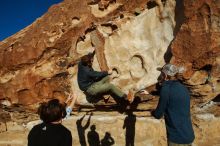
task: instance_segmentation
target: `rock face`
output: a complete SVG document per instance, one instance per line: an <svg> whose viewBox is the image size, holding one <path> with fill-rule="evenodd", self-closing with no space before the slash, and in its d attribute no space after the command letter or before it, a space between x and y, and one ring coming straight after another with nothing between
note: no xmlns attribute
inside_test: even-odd
<svg viewBox="0 0 220 146"><path fill-rule="evenodd" d="M159 72L155 69L164 64L164 55L169 45L173 38L173 31L175 24L174 18L175 0L168 0L163 3L159 1L149 3L145 0L137 2L121 0L117 1L77 1L65 1L57 5L52 6L47 13L25 29L0 43L0 100L26 105L32 105L51 98L57 98L64 100L68 92L78 92L78 96L80 96L81 100L85 100L84 96L78 88L76 80L77 66L76 64L80 57L95 49L96 53L94 67L98 70L107 70L112 67L115 73L120 77L114 79L113 83L120 87L126 94L131 88L137 91L141 89L156 83Z"/></svg>
<svg viewBox="0 0 220 146"><path fill-rule="evenodd" d="M186 0L182 2L171 0L162 1L158 0L153 1L143 0L136 1L116 0L87 1L85 0L65 0L65 1L50 8L47 13L23 30L1 42L0 43L0 97L1 103L9 105L13 103L31 106L51 98L57 98L64 100L70 92L77 92L81 102L86 102L84 95L79 89L76 81L77 67L77 63L80 57L95 50L96 54L93 66L98 70L107 70L113 67L114 74L118 74L118 78L114 78L113 83L118 86L126 93L132 88L136 91L150 86L156 84L159 73L155 68L163 66L164 63L170 61L171 55L173 55L171 61L178 65L182 65L186 68L183 81L190 87L193 96L197 97L195 101L201 103L209 101L216 97L220 93L219 76L220 65L219 50L219 46L220 42L219 37L219 15L220 7L219 1L202 1L198 0L192 1Z"/></svg>
<svg viewBox="0 0 220 146"><path fill-rule="evenodd" d="M220 53L220 24L219 26L220 18L220 2L218 1L207 0L203 1L198 0L192 1L185 0L184 5L185 19L172 45L172 52L173 56L172 58L172 62L177 64L184 65L187 70L184 75L187 84L191 85L192 95L196 96L199 102L205 102L209 101L219 95L220 91L220 85L219 81L220 73L220 63L219 59Z"/></svg>
<svg viewBox="0 0 220 146"><path fill-rule="evenodd" d="M163 66L165 62L171 62L177 65L186 67L182 79L183 83L187 85L191 92L193 105L198 106L191 111L196 138L193 145L198 146L216 146L220 144L219 132L220 128L219 120L220 66L220 0L186 0L182 1L168 0L66 0L62 3L52 6L47 13L38 19L32 24L16 34L0 42L0 146L23 146L27 144L27 135L30 129L36 122L27 123L38 118L31 109L35 109L39 102L46 101L52 98L63 100L72 92L76 92L80 103L87 102L85 96L79 89L77 83L77 63L82 56L95 50L96 54L93 66L96 70L106 70L113 68L113 74L118 76L111 81L126 93L131 89L136 91L156 84L159 73L155 68ZM102 139L108 131L114 140L114 145L121 146L129 142L139 146L166 146L166 134L163 120L152 119L149 115L149 111L155 108L158 98L154 98L145 102L140 103L133 114L123 115L110 110L111 105L106 105L108 110L97 108L89 125L96 125L96 130ZM79 109L82 111L63 123L72 131L74 145L80 145L79 136L77 132L77 123L82 117L86 109ZM81 126L89 119L87 114ZM86 136L90 130L89 126L85 131Z"/></svg>

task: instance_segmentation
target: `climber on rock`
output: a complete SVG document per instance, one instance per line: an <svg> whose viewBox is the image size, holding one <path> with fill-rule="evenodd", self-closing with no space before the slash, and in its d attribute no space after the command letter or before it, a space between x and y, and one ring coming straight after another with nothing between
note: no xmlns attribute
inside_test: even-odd
<svg viewBox="0 0 220 146"><path fill-rule="evenodd" d="M90 96L94 97L101 94L109 93L109 92L114 94L117 99L115 97L115 99L120 101L121 102L126 103L126 101L130 102L131 103L133 101L134 97L134 93L131 91L130 90L127 96L125 93L124 93L117 87L110 83L110 79L109 75L113 74L112 73L112 70L106 71L94 71L92 67L94 52L92 53L90 53L82 57L81 60L78 65L78 74L77 78L79 87L85 93Z"/></svg>

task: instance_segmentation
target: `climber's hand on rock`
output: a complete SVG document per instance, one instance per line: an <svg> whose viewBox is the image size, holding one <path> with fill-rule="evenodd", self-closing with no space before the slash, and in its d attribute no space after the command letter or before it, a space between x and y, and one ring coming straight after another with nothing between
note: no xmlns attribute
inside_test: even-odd
<svg viewBox="0 0 220 146"><path fill-rule="evenodd" d="M108 73L110 76L113 72L113 70L111 69L110 70L109 68Z"/></svg>

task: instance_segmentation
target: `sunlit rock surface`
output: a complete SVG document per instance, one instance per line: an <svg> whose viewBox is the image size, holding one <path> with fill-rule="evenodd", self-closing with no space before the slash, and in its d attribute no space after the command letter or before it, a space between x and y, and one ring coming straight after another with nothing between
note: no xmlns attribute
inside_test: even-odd
<svg viewBox="0 0 220 146"><path fill-rule="evenodd" d="M40 102L53 98L58 98L64 101L70 92L76 92L79 97L79 101L86 102L84 95L79 89L76 81L77 67L77 63L80 57L94 50L96 51L94 66L97 70L107 70L113 67L114 73L117 77L112 82L119 87L126 93L131 89L138 91L156 83L160 72L155 69L165 64L164 55L173 38L173 30L175 26L174 16L175 16L175 0L168 0L162 4L154 2L149 8L148 0L136 2L122 0L120 1L104 1L94 2L82 1L65 1L50 8L48 12L22 31L5 40L0 43L0 99L16 104L15 103L31 106Z"/></svg>
<svg viewBox="0 0 220 146"><path fill-rule="evenodd" d="M220 74L220 63L219 59L220 53L220 24L219 26L220 18L220 2L218 1L207 0L203 1L197 0L193 1L183 0L184 5L185 19L181 27L178 32L174 41L171 46L173 55L172 62L177 64L182 65L187 69L184 75L185 78L188 79L187 84L192 85L190 88L193 94L197 96L199 102L207 102L211 100L220 94L220 84L219 80Z"/></svg>
<svg viewBox="0 0 220 146"><path fill-rule="evenodd" d="M106 116L106 113L101 113L101 115L98 114L91 117L91 120L89 120L89 115L87 115L83 118L84 114L79 115L71 117L67 120L63 121L63 123L67 128L71 130L73 139L73 146L80 146L80 140L88 144L88 140L91 139L88 135L88 133L91 133L91 126L95 126L97 128L92 132L98 134L101 142L106 134L106 132L110 133L110 137L115 141L113 145L118 146L123 146L126 144L133 144L136 146L167 146L166 137L166 132L164 124L164 120L157 120L150 117L143 117L135 116L135 113L128 116L124 115L110 115ZM215 117L211 114L199 114L193 121L194 125L194 129L196 137L193 146L218 146L220 143L219 131L220 129L220 119ZM23 146L27 145L27 136L31 128L35 125L41 121L37 120L21 125L11 123L1 124L0 127L0 131L4 131L0 133L0 146L6 146L10 145L17 146ZM4 132L6 126L11 128Z"/></svg>
<svg viewBox="0 0 220 146"><path fill-rule="evenodd" d="M81 56L95 50L96 54L93 66L98 70L106 70L113 68L113 74L118 76L111 81L127 93L129 89L139 90L145 88L154 91L159 73L156 69L168 61L185 68L182 81L189 88L192 99L192 119L196 138L193 146L219 146L220 142L219 132L220 128L219 114L220 106L220 85L219 81L220 75L220 39L220 17L220 2L216 0L186 0L182 1L168 0L141 0L137 1L117 0L67 0L51 7L46 14L39 18L31 25L0 43L0 146L23 146L27 144L27 135L32 126L37 124L39 119L35 113L38 103L54 98L64 101L70 92L76 92L82 107L74 109L74 112L70 119L63 122L72 132L74 146L80 145L76 122L87 112L94 112L89 126L85 131L85 137L87 142L87 136L91 125L96 125L96 130L102 139L106 132L110 133L117 146L125 145L127 134L136 146L166 146L166 134L163 120L157 120L150 117L150 110L155 109L159 97L154 98L151 94L149 100L142 101L132 115L128 113L122 114L113 109L112 105L101 103L101 106L89 104L84 95L79 89L77 83L77 64ZM127 118L130 126L127 133L124 124ZM86 124L89 115L85 116L82 125Z"/></svg>

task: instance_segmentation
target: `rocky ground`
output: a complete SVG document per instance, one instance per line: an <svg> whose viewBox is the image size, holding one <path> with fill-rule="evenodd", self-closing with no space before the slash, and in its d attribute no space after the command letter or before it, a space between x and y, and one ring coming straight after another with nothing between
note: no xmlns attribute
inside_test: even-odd
<svg viewBox="0 0 220 146"><path fill-rule="evenodd" d="M96 125L96 130L101 140L108 131L114 140L114 146L122 146L126 143L133 143L137 146L166 146L166 136L164 120L157 120L150 116L150 111L156 107L154 106L158 101L158 97L147 96L138 101L138 105L134 104L130 108L123 112L119 110L115 103L110 101L106 104L102 103L102 101L97 104L88 104L75 107L70 118L63 121L63 124L71 130L73 138L73 146L80 146L79 139L83 139L81 135L76 131L84 131L86 141L88 141L87 133L89 132L92 125ZM5 107L1 107L0 118L1 123L0 126L0 146L23 146L27 144L27 137L28 133L32 127L40 122L38 117L35 112L24 108L23 106L15 105L11 108ZM220 129L220 114L219 116L220 105L219 101L214 101L200 107L195 108L192 112L193 125L196 136L194 143L194 146L220 146L220 141L219 131ZM89 116L91 116L91 120L89 120ZM82 123L79 125L79 120ZM85 126L87 122L88 127ZM129 140L126 141L127 136ZM131 140L134 139L134 142Z"/></svg>

